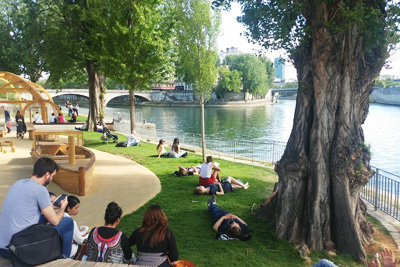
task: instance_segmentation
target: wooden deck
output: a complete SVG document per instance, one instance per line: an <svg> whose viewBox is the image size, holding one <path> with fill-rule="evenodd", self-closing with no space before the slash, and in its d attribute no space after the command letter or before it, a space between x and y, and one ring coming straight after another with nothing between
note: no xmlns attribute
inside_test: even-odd
<svg viewBox="0 0 400 267"><path fill-rule="evenodd" d="M69 266L78 267L126 267L129 265L127 264L120 264L104 263L100 263L84 261L77 261L70 259L60 259L55 261L49 262L45 264L39 265L41 267L71 267ZM7 260L0 257L0 266L3 267L13 267L10 260ZM133 265L136 267L144 267L146 266Z"/></svg>

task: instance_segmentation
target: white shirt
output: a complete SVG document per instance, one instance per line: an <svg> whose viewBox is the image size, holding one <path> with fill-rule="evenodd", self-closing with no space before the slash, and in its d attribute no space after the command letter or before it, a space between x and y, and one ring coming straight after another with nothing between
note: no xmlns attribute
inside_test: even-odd
<svg viewBox="0 0 400 267"><path fill-rule="evenodd" d="M34 118L34 122L37 123L43 123L42 116L38 113L36 114L35 114Z"/></svg>
<svg viewBox="0 0 400 267"><path fill-rule="evenodd" d="M74 257L76 254L79 246L77 245L81 245L86 238L87 240L88 235L87 234L84 238L82 235L83 235L87 232L81 231L80 231L75 220L73 220L74 225L73 236L73 242L70 257ZM70 217L70 215L68 213L64 212L64 217Z"/></svg>
<svg viewBox="0 0 400 267"><path fill-rule="evenodd" d="M211 176L211 170L212 172L211 165L213 163L209 162L211 163L203 163L200 170L200 177L205 178L210 178Z"/></svg>

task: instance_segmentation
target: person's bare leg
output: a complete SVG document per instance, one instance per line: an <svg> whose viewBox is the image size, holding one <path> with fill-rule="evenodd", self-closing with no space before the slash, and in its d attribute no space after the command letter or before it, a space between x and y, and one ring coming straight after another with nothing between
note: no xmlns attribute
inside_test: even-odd
<svg viewBox="0 0 400 267"><path fill-rule="evenodd" d="M178 169L180 170L184 170L185 168L180 165L178 165Z"/></svg>
<svg viewBox="0 0 400 267"><path fill-rule="evenodd" d="M240 188L247 189L249 187L248 183L244 184L241 183L234 178L230 176L225 179L230 182L234 188Z"/></svg>
<svg viewBox="0 0 400 267"><path fill-rule="evenodd" d="M215 170L213 172L213 176L215 177L217 181L221 182L219 171Z"/></svg>

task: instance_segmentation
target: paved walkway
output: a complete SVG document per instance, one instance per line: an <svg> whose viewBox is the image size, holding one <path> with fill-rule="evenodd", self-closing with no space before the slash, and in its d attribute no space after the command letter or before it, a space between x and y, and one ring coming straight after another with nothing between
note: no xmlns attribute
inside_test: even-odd
<svg viewBox="0 0 400 267"><path fill-rule="evenodd" d="M81 202L80 209L80 213L74 218L79 225L86 225L90 228L104 224L104 214L107 204L112 201L117 202L123 210L124 215L130 213L136 210L158 194L161 190L161 185L159 180L156 175L141 165L123 157L95 150L91 150L96 154L96 160L92 185L86 196L79 197ZM7 153L0 152L0 169L3 171L0 179L0 206L2 204L10 186L19 179L31 177L33 166L33 161L29 153L32 145L32 140L22 140L15 138L15 131L5 137L0 139L0 141L13 140L16 151L14 154L8 146L5 149ZM53 182L48 186L48 190L53 192L57 195L64 193L69 194Z"/></svg>
<svg viewBox="0 0 400 267"><path fill-rule="evenodd" d="M373 205L365 201L364 202L366 203L367 207L367 213L372 216L379 220L390 233L397 245L397 249L399 249L400 247L400 221L396 220L396 219L380 210L379 209L375 210Z"/></svg>

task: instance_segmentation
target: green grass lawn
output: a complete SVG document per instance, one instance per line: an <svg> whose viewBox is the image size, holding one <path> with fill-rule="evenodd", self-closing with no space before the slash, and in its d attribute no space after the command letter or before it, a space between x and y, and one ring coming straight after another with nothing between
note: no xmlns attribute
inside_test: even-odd
<svg viewBox="0 0 400 267"><path fill-rule="evenodd" d="M100 139L100 133L84 132L85 146L107 152L124 156L143 165L157 175L161 182L162 188L161 192L143 207L131 214L125 214L118 228L129 236L134 229L140 226L145 209L151 204L157 204L161 206L168 217L169 225L176 237L179 253L179 258L189 260L200 267L225 266L312 266L303 260L293 245L278 238L272 228L265 222L260 221L249 211L253 203L261 204L272 191L273 185L277 180L277 174L271 169L238 163L215 158L214 160L220 162L221 172L221 178L232 176L250 184L250 188L246 190L241 189L229 194L217 197L217 203L219 207L227 210L243 219L248 225L251 230L252 239L246 242L236 241L217 241L212 226L211 216L206 209L207 195L197 196L193 194L193 189L198 183L198 176L174 177L173 174L179 164L185 167L197 165L202 161L200 155L189 154L187 158L157 158L156 148L154 144L142 142L141 146L124 148L120 147L115 147L115 143L103 144ZM356 266L348 256L336 256L332 259L325 252L315 252L311 256L314 263L323 258L329 258L342 266ZM121 141L126 141L126 136L119 135ZM141 188L131 188L133 193Z"/></svg>

